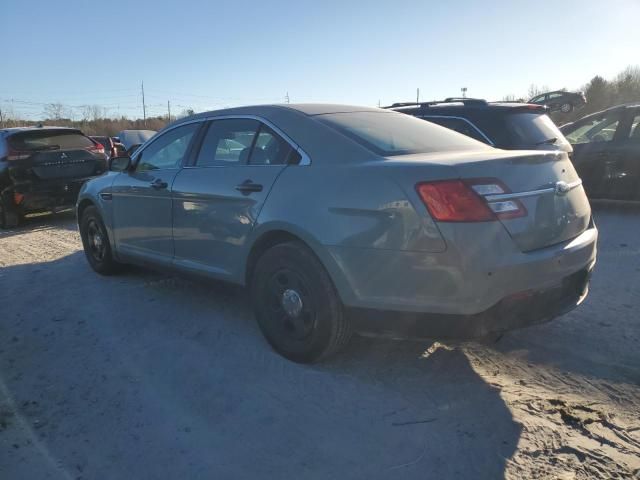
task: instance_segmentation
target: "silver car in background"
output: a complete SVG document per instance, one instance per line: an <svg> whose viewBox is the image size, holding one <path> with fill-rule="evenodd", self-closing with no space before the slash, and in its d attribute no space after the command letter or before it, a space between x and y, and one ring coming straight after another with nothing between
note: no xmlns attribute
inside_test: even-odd
<svg viewBox="0 0 640 480"><path fill-rule="evenodd" d="M259 326L274 350L297 362L315 362L340 349L354 331L441 338L482 336L546 321L574 308L587 295L589 275L595 263L597 234L580 180L565 152L511 151L497 150L446 128L393 111L361 107L311 104L244 107L199 114L173 123L139 148L134 156L112 159L111 172L84 185L77 206L80 232L89 264L100 274L113 274L124 263L142 264L228 281L248 287Z"/></svg>

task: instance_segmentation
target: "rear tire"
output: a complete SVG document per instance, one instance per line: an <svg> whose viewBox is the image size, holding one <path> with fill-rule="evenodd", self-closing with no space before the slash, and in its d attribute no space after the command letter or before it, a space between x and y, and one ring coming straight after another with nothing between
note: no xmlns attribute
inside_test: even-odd
<svg viewBox="0 0 640 480"><path fill-rule="evenodd" d="M348 343L352 332L341 302L330 278L324 267L310 249L298 242L288 242L271 247L257 261L250 283L250 293L254 310L260 329L274 350L289 360L300 363L311 363L319 361L337 352Z"/></svg>
<svg viewBox="0 0 640 480"><path fill-rule="evenodd" d="M113 257L107 232L100 215L96 207L90 206L83 211L80 223L80 232L84 250L87 259L93 270L102 275L110 275L118 272L122 269L122 265L114 260Z"/></svg>
<svg viewBox="0 0 640 480"><path fill-rule="evenodd" d="M564 113L568 113L572 111L573 109L573 105L569 103L566 103L561 105L560 110Z"/></svg>
<svg viewBox="0 0 640 480"><path fill-rule="evenodd" d="M5 229L18 227L21 219L19 214L12 207L8 206L5 199L0 198L0 228Z"/></svg>

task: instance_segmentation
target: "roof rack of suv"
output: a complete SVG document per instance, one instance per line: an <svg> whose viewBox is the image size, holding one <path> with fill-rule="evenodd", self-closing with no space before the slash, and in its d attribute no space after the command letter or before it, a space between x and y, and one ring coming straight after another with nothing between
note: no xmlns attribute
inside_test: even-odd
<svg viewBox="0 0 640 480"><path fill-rule="evenodd" d="M421 107L428 107L434 105L450 103L461 103L466 106L469 105L488 105L487 101L483 99L460 97L449 97L444 100L440 101L422 102L405 102L395 103L390 106L382 107L385 108L393 108L414 106Z"/></svg>

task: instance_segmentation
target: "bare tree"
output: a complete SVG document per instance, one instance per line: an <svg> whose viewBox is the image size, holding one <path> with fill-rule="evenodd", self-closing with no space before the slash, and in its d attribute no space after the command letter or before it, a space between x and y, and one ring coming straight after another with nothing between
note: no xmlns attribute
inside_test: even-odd
<svg viewBox="0 0 640 480"><path fill-rule="evenodd" d="M85 121L96 121L106 117L106 109L98 105L82 105L82 119Z"/></svg>
<svg viewBox="0 0 640 480"><path fill-rule="evenodd" d="M50 119L59 120L63 118L65 110L63 105L60 103L49 103L44 108L44 113L46 118Z"/></svg>
<svg viewBox="0 0 640 480"><path fill-rule="evenodd" d="M527 94L527 99L530 99L536 96L546 92L549 91L549 87L546 85L544 85L540 87L539 86L535 84L531 84L528 89Z"/></svg>

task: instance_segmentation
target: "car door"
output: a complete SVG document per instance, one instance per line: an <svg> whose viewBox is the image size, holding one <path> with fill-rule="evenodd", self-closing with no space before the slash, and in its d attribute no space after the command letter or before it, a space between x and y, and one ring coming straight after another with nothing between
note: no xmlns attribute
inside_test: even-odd
<svg viewBox="0 0 640 480"><path fill-rule="evenodd" d="M192 166L183 169L176 177L173 187L173 234L175 249L175 265L183 269L204 273L217 278L240 281L240 265L244 265L242 257L246 240L277 177L289 164L297 162L300 157L294 146L268 125L252 118L228 118L214 120L209 123Z"/></svg>
<svg viewBox="0 0 640 480"><path fill-rule="evenodd" d="M614 110L591 116L575 123L562 131L573 148L573 155L572 159L575 167L582 180L586 191L591 198L611 198L613 191L613 185L610 166L611 156L615 151L619 137L618 128L621 124L621 114L619 110Z"/></svg>
<svg viewBox="0 0 640 480"><path fill-rule="evenodd" d="M133 160L135 167L130 171L119 174L114 181L112 189L114 236L117 251L120 256L156 263L170 263L173 256L171 187L201 123L190 123L169 130L160 135L136 154Z"/></svg>
<svg viewBox="0 0 640 480"><path fill-rule="evenodd" d="M640 199L640 109L629 109L625 111L619 131L619 136L613 144L607 158L607 173L611 185L610 190L612 198L628 200L635 200Z"/></svg>

